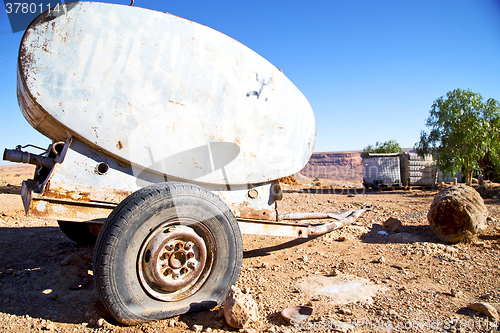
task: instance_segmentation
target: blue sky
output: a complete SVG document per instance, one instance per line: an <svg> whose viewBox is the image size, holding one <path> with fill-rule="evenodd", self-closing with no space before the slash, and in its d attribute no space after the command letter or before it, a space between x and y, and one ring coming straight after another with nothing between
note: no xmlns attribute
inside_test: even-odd
<svg viewBox="0 0 500 333"><path fill-rule="evenodd" d="M316 152L360 150L369 144L394 139L404 147L412 147L418 140L433 101L454 88L469 89L488 98L500 99L500 0L388 0L246 1L198 1L135 0L135 6L168 12L201 23L224 33L246 45L278 67L299 88L309 101L315 113L317 125ZM2 10L0 14L0 93L2 126L0 130L0 148L30 143L46 146L50 141L36 132L24 119L17 105L16 88L16 68L17 54L22 32L12 34L6 13ZM128 1L106 1L127 5Z"/></svg>

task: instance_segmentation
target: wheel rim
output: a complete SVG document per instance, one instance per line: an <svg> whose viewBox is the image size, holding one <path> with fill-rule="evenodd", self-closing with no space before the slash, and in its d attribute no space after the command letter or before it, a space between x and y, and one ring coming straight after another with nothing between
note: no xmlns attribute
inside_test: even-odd
<svg viewBox="0 0 500 333"><path fill-rule="evenodd" d="M138 261L138 274L142 286L150 296L163 301L177 301L188 297L196 293L202 286L210 274L215 256L215 245L214 238L209 230L201 222L183 219L164 223L150 233L140 250Z"/></svg>

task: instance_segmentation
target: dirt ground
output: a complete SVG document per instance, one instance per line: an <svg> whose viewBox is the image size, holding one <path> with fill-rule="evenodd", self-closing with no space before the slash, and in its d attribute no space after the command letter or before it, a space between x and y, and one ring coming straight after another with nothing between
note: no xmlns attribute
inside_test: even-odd
<svg viewBox="0 0 500 333"><path fill-rule="evenodd" d="M490 216L488 229L484 231L470 244L451 245L440 242L427 223L426 214L437 190L364 191L356 184L344 183L333 184L336 192L316 194L310 185L284 185L284 200L278 205L280 212L327 212L361 208L370 204L373 209L364 213L354 224L312 239L296 239L280 237L244 236L244 255L242 272L236 285L257 301L262 321L243 332L292 332L296 331L365 332L397 332L497 332L494 321L479 313L468 309L467 304L474 302L500 303L500 201L496 195L485 200ZM31 176L31 167L7 166L0 169L0 332L182 332L186 331L225 332L237 331L226 324L221 307L130 327L119 325L106 314L98 299L92 275L92 247L77 246L60 231L56 222L25 216L19 194L21 181ZM298 287L301 281L321 277L348 280L365 279L378 290L372 298L343 304L334 296L310 293ZM286 323L280 315L281 310L291 305L310 305L314 312L306 323L294 326ZM391 217L398 219L403 223L400 232L384 234L382 223Z"/></svg>

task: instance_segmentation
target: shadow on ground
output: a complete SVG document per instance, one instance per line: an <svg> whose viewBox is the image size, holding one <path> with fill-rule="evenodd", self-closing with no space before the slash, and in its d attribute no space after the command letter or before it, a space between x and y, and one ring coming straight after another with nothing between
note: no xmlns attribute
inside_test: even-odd
<svg viewBox="0 0 500 333"><path fill-rule="evenodd" d="M5 186L0 186L0 194L15 194L20 195L21 193L21 186L13 185L9 185Z"/></svg>
<svg viewBox="0 0 500 333"><path fill-rule="evenodd" d="M64 323L83 323L95 310L97 298L91 273L93 247L80 247L65 237L58 227L27 227L25 228L0 228L0 284L2 292L0 296L0 312L21 316L28 315L34 318L41 318Z"/></svg>
<svg viewBox="0 0 500 333"><path fill-rule="evenodd" d="M379 224L373 224L371 230L361 236L361 240L366 243L375 243L379 244L394 243L414 243L419 242L442 243L442 242L434 233L429 225L418 225L416 226L412 225L400 226L399 232L383 234L384 230L383 226Z"/></svg>

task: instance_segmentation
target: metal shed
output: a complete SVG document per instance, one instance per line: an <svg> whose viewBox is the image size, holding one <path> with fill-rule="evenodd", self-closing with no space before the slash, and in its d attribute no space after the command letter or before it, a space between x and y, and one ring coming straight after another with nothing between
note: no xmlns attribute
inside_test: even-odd
<svg viewBox="0 0 500 333"><path fill-rule="evenodd" d="M377 189L380 187L399 187L403 186L401 174L400 159L401 154L397 153L380 154L368 153L367 155L362 157L363 171L363 183L366 188L370 187Z"/></svg>

